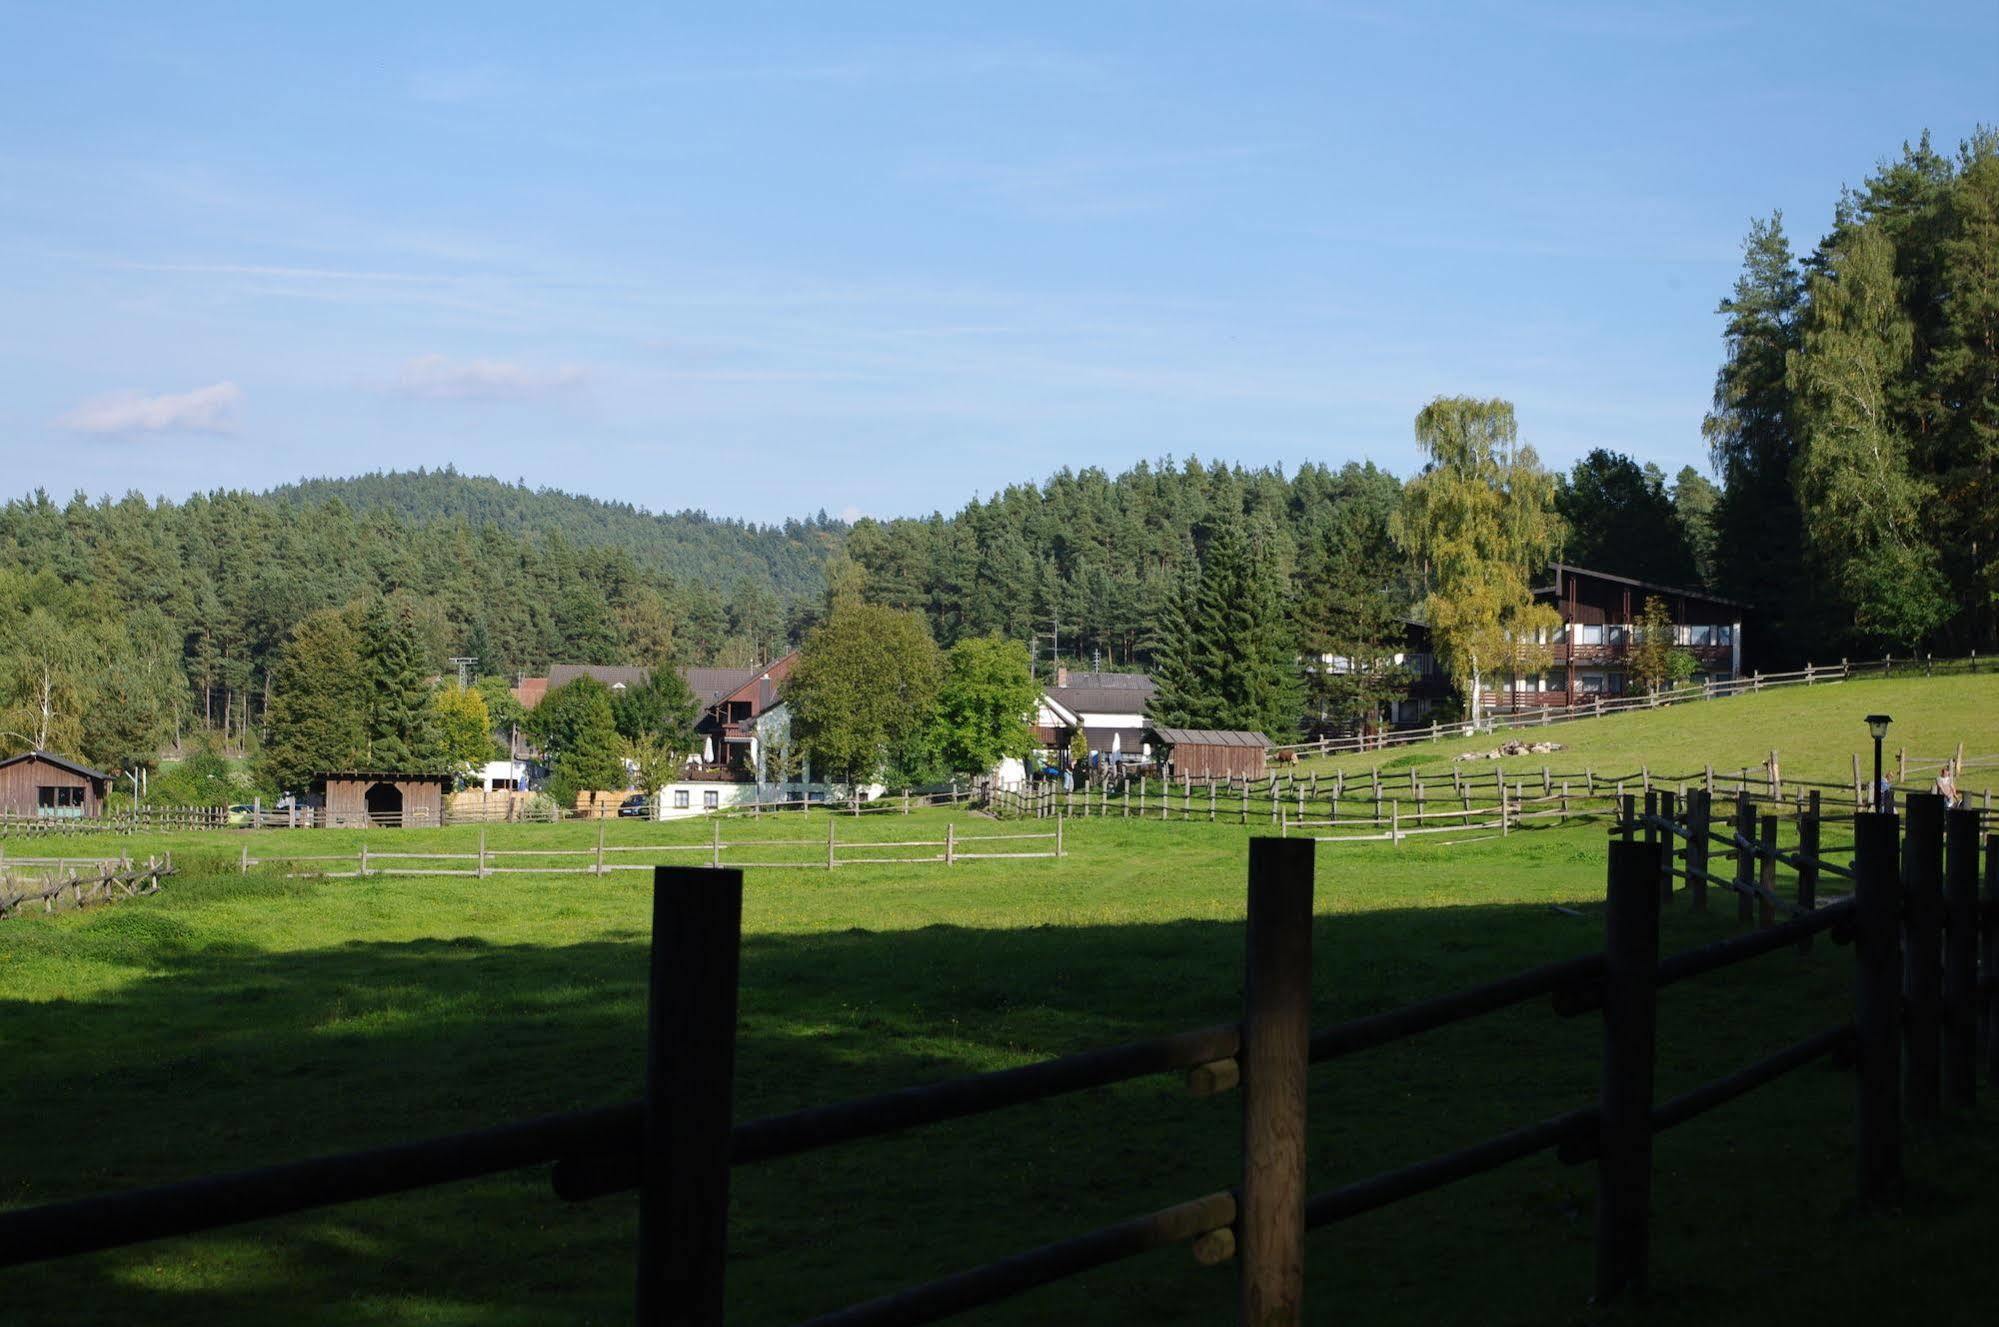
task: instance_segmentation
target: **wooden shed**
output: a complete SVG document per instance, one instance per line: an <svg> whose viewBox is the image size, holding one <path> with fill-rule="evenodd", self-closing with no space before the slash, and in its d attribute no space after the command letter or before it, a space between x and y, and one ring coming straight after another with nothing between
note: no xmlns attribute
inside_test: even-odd
<svg viewBox="0 0 1999 1327"><path fill-rule="evenodd" d="M23 818L95 818L102 814L104 798L111 776L65 758L41 751L32 751L0 760L0 814Z"/></svg>
<svg viewBox="0 0 1999 1327"><path fill-rule="evenodd" d="M1261 777L1266 773L1269 738L1258 732L1154 727L1147 731L1154 746L1163 748L1162 759L1173 775L1196 778Z"/></svg>
<svg viewBox="0 0 1999 1327"><path fill-rule="evenodd" d="M451 775L386 771L326 772L315 776L313 791L320 808L319 824L324 827L358 827L369 825L393 827L440 826L445 792L451 782Z"/></svg>

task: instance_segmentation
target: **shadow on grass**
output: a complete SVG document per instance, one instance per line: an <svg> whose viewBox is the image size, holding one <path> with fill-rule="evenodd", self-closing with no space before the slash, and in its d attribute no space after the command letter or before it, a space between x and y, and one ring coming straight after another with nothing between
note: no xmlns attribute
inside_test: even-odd
<svg viewBox="0 0 1999 1327"><path fill-rule="evenodd" d="M101 945L147 956L148 975L105 997L51 1003L1 999L0 1202L35 1203L396 1141L635 1097L639 1081L646 938L634 933L551 947L452 936L285 952L201 943L172 915L123 912L66 932L79 958ZM1189 1100L1172 1080L1155 1079L735 1172L731 1322L784 1322L1230 1184L1237 1174L1235 1099ZM737 1100L739 1119L1223 1020L1240 1008L1240 925L1183 920L1154 925L977 930L958 927L745 938ZM9 1323L608 1323L628 1321L634 1210L628 1197L566 1207L536 1171L9 1272ZM1539 1160L1313 1238L1314 1288L1377 1321L1548 1322L1580 1318L1588 1281L1591 1174ZM1538 1004L1314 1071L1313 1185L1323 1188L1588 1101L1597 1075L1593 1020L1560 1022ZM1318 919L1318 1023L1377 1010L1595 947L1597 922L1535 905L1387 910ZM1843 1078L1804 1074L1786 1106L1737 1109L1723 1151L1662 1149L1662 1188L1725 1189L1752 1163L1775 1189L1737 1204L1753 1222L1803 1210L1834 1219L1847 1188ZM1716 980L1667 1011L1661 1092L1719 1072L1842 1016L1850 969L1829 947L1749 979ZM1169 1250L1029 1297L980 1321L1211 1322L1231 1313L1234 1277ZM1699 1223L1670 1237L1696 1271L1676 1292L1712 1321L1711 1281L1731 1287L1749 1273ZM1767 1256L1826 1261L1822 1231L1792 1229L1764 1240ZM1675 914L1666 923L1669 948L1713 938L1732 924Z"/></svg>

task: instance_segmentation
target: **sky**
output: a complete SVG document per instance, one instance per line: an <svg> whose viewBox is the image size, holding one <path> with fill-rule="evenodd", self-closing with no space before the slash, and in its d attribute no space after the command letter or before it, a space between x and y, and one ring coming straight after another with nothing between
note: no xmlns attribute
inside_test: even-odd
<svg viewBox="0 0 1999 1327"><path fill-rule="evenodd" d="M1324 4L1297 2L719 5L0 3L0 494L169 495L427 464L637 503L767 521L798 515L920 515L1068 468L1194 455L1264 466L1367 459L1406 475L1419 466L1412 419L1437 394L1503 396L1551 467L1604 445L1674 470L1706 462L1699 429L1722 348L1716 306L1734 280L1749 219L1780 209L1801 251L1823 233L1840 192L1927 128L1942 147L1999 118L1999 5Z"/></svg>

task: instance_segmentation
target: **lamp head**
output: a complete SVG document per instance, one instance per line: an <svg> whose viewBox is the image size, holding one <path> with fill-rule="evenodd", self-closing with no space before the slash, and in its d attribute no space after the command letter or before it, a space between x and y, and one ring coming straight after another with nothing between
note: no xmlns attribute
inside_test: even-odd
<svg viewBox="0 0 1999 1327"><path fill-rule="evenodd" d="M1866 721L1873 739L1878 740L1885 739L1888 728L1892 720L1890 716L1879 714L1867 716Z"/></svg>

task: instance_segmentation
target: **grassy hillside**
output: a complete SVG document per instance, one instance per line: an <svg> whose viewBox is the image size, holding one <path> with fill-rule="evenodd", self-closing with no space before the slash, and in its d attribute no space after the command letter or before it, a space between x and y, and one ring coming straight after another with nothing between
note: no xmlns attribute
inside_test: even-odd
<svg viewBox="0 0 1999 1327"><path fill-rule="evenodd" d="M1886 748L1891 768L1898 748L1907 750L1912 784L1920 773L1923 788L1961 740L1969 757L1999 755L1999 674L1918 679L1864 680L1785 689L1527 729L1302 762L1300 770L1444 767L1460 751L1486 751L1511 738L1559 741L1568 749L1554 756L1528 756L1477 765L1536 772L1546 763L1563 770L1629 773L1647 764L1656 773L1683 775L1713 764L1719 770L1760 766L1775 748L1786 777L1843 781L1850 778L1852 756L1860 753L1864 770L1871 765L1871 740L1862 719L1870 713L1888 713L1895 719ZM1999 781L1999 771L1971 770L1963 786L1975 790Z"/></svg>
<svg viewBox="0 0 1999 1327"><path fill-rule="evenodd" d="M255 853L345 851L357 834L181 835L185 873L158 898L0 925L0 1204L34 1203L628 1099L637 1092L649 902L644 876L286 880L229 868L246 838ZM736 1109L742 1118L1217 1021L1240 1008L1244 858L1252 827L1108 821L1072 823L1068 860L750 874ZM1164 1077L735 1173L731 1323L779 1324L1228 1184L1237 1171L1236 1100L1193 1100ZM541 1173L520 1174L9 1273L9 1321L120 1324L606 1324L629 1321L633 1203L560 1204ZM1910 1139L1915 1189L1905 1216L1862 1222L1849 1215L1851 1086L1847 1074L1820 1068L1799 1074L1660 1139L1653 1301L1619 1321L1689 1324L1918 1319L1949 1324L1999 1290L1981 1198L1999 1175L1993 1131L1959 1123ZM1580 826L1446 848L1352 845L1320 850L1316 1021L1355 1016L1597 946L1604 831ZM1542 1158L1313 1236L1308 1250L1313 1303L1357 1322L1586 1323L1592 1175ZM1588 1101L1595 1087L1597 1026L1533 1005L1313 1072L1313 1187L1354 1179ZM1824 944L1674 989L1662 1012L1661 1094L1673 1093L1847 1016L1851 957ZM1231 1312L1233 1269L1202 1269L1176 1248L1046 1290L966 1321L1211 1323ZM493 849L589 844L593 826L494 826ZM942 814L841 822L841 837L937 838ZM1732 909L1697 918L1679 907L1664 922L1669 951L1731 933ZM474 829L373 832L378 849L468 851ZM609 826L612 842L702 841L707 824ZM729 823L730 838L801 836L796 819Z"/></svg>

